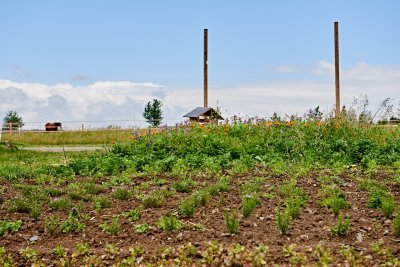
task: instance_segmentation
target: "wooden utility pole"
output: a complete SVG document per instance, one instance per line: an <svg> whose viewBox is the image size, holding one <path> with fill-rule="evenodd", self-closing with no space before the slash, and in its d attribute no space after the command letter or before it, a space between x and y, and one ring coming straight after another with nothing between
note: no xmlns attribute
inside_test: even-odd
<svg viewBox="0 0 400 267"><path fill-rule="evenodd" d="M207 108L208 106L208 62L208 29L204 29L204 107Z"/></svg>
<svg viewBox="0 0 400 267"><path fill-rule="evenodd" d="M340 88L339 69L339 37L338 22L334 22L334 36L335 56L335 72L336 100L335 116L338 117L340 116L340 107L341 109L340 102Z"/></svg>

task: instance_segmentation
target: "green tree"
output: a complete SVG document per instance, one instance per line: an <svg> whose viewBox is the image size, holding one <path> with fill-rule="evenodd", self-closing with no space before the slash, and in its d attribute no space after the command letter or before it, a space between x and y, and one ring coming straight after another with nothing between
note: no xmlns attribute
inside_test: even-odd
<svg viewBox="0 0 400 267"><path fill-rule="evenodd" d="M153 126L158 126L161 124L163 117L163 111L161 110L162 104L162 102L160 100L154 99L153 100L148 102L145 107L143 114L143 116L146 120L146 122Z"/></svg>
<svg viewBox="0 0 400 267"><path fill-rule="evenodd" d="M11 124L12 122L12 129L18 129L18 128L23 126L24 124L22 117L20 117L16 111L10 111L8 112L7 112L5 117L3 119L3 128L9 129L10 122Z"/></svg>

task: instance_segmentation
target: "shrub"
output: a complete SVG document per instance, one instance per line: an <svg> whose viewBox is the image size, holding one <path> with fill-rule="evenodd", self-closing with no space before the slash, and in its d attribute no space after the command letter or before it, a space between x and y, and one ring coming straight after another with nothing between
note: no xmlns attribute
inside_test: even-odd
<svg viewBox="0 0 400 267"><path fill-rule="evenodd" d="M239 229L239 224L240 224L238 219L237 218L236 214L234 212L230 213L226 211L224 215L225 223L227 229L229 233L234 234L234 233L238 233Z"/></svg>

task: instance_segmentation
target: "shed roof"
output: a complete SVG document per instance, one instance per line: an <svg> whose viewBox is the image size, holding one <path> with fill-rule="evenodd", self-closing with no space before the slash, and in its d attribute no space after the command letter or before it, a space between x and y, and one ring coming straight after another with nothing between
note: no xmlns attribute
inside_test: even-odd
<svg viewBox="0 0 400 267"><path fill-rule="evenodd" d="M219 120L220 119L223 120L223 119L213 108L207 107L208 108L202 107L198 107L196 108L183 116L183 117L196 118L197 118L203 115L209 116L213 115L217 115Z"/></svg>

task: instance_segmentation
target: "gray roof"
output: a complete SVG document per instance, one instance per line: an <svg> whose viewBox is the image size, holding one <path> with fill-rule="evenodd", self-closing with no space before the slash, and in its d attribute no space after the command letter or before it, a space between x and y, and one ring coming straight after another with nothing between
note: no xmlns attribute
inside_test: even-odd
<svg viewBox="0 0 400 267"><path fill-rule="evenodd" d="M198 107L196 108L183 116L183 117L196 118L205 114L208 113L208 112L217 114L213 108L207 107L208 108L202 107ZM218 115L218 119L224 119L219 115ZM212 115L210 114L209 114L207 115Z"/></svg>

